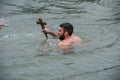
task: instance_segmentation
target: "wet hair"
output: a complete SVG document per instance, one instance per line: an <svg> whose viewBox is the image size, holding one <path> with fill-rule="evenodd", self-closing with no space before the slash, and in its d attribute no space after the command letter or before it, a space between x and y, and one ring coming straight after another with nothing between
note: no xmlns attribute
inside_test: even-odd
<svg viewBox="0 0 120 80"><path fill-rule="evenodd" d="M71 36L73 32L73 25L67 22L60 24L60 28L61 26L64 30L64 32L69 32L67 33Z"/></svg>

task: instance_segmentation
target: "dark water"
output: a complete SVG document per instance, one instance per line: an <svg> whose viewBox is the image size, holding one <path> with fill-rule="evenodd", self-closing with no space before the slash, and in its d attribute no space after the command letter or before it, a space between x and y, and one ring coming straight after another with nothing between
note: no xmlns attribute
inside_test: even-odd
<svg viewBox="0 0 120 80"><path fill-rule="evenodd" d="M120 80L120 23L120 0L0 0L0 22L3 22L7 25L2 29L0 31L0 80ZM67 52L72 54L65 55L61 54L65 51L60 51L57 45L58 39L53 39L50 35L48 40L45 40L44 34L40 31L40 27L36 24L36 20L40 17L43 18L47 23L47 27L54 31L57 31L59 24L63 22L71 22L74 26L74 34L82 38L82 40L85 42L78 47Z"/></svg>

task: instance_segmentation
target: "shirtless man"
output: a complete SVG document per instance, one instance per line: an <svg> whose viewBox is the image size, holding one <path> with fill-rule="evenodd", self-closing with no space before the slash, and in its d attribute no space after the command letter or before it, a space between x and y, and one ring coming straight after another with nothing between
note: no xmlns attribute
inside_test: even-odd
<svg viewBox="0 0 120 80"><path fill-rule="evenodd" d="M58 45L61 46L69 46L75 44L81 43L82 41L79 37L75 36L72 35L73 31L73 25L67 22L65 23L60 24L59 29L58 27L58 32L54 32L48 29L42 29L42 32L52 35L54 37L58 37L60 41L59 41Z"/></svg>

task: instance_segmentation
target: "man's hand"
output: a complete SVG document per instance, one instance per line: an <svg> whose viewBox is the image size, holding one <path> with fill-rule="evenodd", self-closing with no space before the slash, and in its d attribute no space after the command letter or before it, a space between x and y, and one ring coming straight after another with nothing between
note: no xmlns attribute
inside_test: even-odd
<svg viewBox="0 0 120 80"><path fill-rule="evenodd" d="M41 30L43 31L41 32L49 34L51 31L47 28Z"/></svg>
<svg viewBox="0 0 120 80"><path fill-rule="evenodd" d="M54 32L50 30L47 28L40 30L44 33L49 34L54 37L58 37L58 33L56 32Z"/></svg>

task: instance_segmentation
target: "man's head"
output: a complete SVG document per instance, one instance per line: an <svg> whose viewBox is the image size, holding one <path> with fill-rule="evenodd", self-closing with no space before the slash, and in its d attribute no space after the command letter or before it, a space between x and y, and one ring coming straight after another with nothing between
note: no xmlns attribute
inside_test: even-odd
<svg viewBox="0 0 120 80"><path fill-rule="evenodd" d="M67 22L65 23L60 24L60 26L58 30L58 33L60 37L59 39L62 40L66 39L65 38L65 36L71 36L73 32L73 25Z"/></svg>

